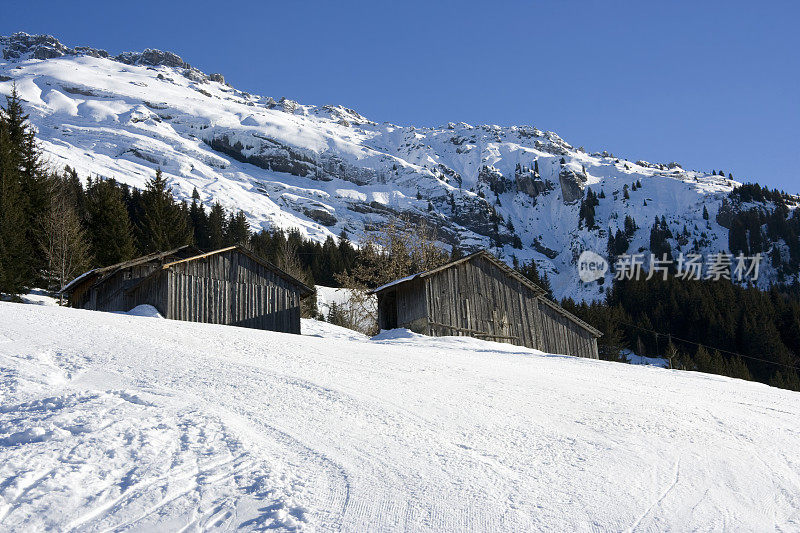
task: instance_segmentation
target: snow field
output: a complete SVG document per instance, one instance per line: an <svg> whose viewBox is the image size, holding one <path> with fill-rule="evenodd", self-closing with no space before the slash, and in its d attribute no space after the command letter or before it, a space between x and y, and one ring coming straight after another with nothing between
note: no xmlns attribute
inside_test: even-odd
<svg viewBox="0 0 800 533"><path fill-rule="evenodd" d="M724 377L542 354L532 350L468 338L429 338L398 330L371 339L324 323L304 320L302 336L43 306L0 303L0 531L211 530L276 528L280 530L574 530L794 530L800 528L800 415L796 393Z"/></svg>

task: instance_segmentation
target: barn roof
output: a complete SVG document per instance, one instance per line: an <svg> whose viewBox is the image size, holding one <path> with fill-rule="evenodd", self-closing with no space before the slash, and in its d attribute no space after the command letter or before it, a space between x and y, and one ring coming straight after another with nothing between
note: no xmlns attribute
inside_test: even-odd
<svg viewBox="0 0 800 533"><path fill-rule="evenodd" d="M122 269L154 261L158 261L171 256L179 256L185 254L196 254L202 252L193 245L187 245L166 251L153 253L112 265L92 269L82 274L71 281L61 289L60 293L68 293L84 282L112 274Z"/></svg>
<svg viewBox="0 0 800 533"><path fill-rule="evenodd" d="M205 253L203 253L166 263L162 267L162 271L182 263L198 260L218 254L234 250L246 256L272 271L280 277L298 287L303 296L307 296L313 294L314 290L293 276L287 273L272 263L258 256L243 246L235 245Z"/></svg>
<svg viewBox="0 0 800 533"><path fill-rule="evenodd" d="M408 276L398 279L380 286L368 292L371 294L376 294L394 286L417 279L422 279L442 271L472 260L478 257L482 257L492 263L509 276L515 279L539 295L546 294L543 289L484 249L461 258L455 260L433 269Z"/></svg>
<svg viewBox="0 0 800 533"><path fill-rule="evenodd" d="M236 245L205 253L191 244L167 251L155 253L105 267L93 269L79 276L66 285L60 292L69 293L85 282L104 279L123 269L142 264L164 260L172 257L173 260L165 262L158 268L133 286L129 290L162 271L181 263L197 260L217 254L235 250L272 271L280 277L299 288L302 296L308 296L315 291L306 285L267 260L259 257L244 247Z"/></svg>
<svg viewBox="0 0 800 533"><path fill-rule="evenodd" d="M603 336L603 333L589 324L568 311L556 303L543 296L539 300L566 318L583 327L597 337Z"/></svg>
<svg viewBox="0 0 800 533"><path fill-rule="evenodd" d="M484 249L456 260L452 261L434 269L401 278L380 286L370 291L369 294L377 294L386 290L417 279L422 279L479 257L488 260L509 276L515 279L533 291L538 296L539 300L559 314L579 325L597 337L602 336L601 332L554 302L545 297L546 292L540 287Z"/></svg>

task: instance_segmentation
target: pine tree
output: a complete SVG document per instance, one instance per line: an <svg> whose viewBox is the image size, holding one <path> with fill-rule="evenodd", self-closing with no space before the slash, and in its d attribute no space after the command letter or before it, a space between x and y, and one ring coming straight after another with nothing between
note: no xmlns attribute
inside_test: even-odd
<svg viewBox="0 0 800 533"><path fill-rule="evenodd" d="M587 190L585 198L581 200L579 211L579 227L583 227L584 223L588 229L596 229L597 227L595 220L595 207L600 204L598 198L589 187Z"/></svg>
<svg viewBox="0 0 800 533"><path fill-rule="evenodd" d="M76 170L67 165L61 176L61 187L69 202L75 209L77 214L84 219L86 212L86 194L80 179Z"/></svg>
<svg viewBox="0 0 800 533"><path fill-rule="evenodd" d="M50 177L43 164L40 151L36 142L34 129L30 124L15 86L13 85L11 95L7 97L4 112L5 127L8 131L15 151L14 161L21 194L24 201L21 205L24 215L24 225L16 229L23 231L27 242L28 256L25 261L26 275L29 283L37 283L45 266L44 252L40 244L43 239L43 219L50 203L49 195L51 191Z"/></svg>
<svg viewBox="0 0 800 533"><path fill-rule="evenodd" d="M192 203L189 210L189 216L192 226L195 244L201 249L207 251L211 251L210 244L210 232L208 216L202 203L199 194L195 188L192 195Z"/></svg>
<svg viewBox="0 0 800 533"><path fill-rule="evenodd" d="M629 361L624 352L625 346L624 334L621 328L621 323L626 320L625 313L621 306L604 308L604 312L597 312L593 313L589 310L589 316L585 317L603 332L603 336L598 339L598 349L600 358L606 360L628 363Z"/></svg>
<svg viewBox="0 0 800 533"><path fill-rule="evenodd" d="M742 253L745 255L750 255L747 238L747 230L743 221L739 217L735 217L732 222L729 230L728 247L731 253L735 254Z"/></svg>
<svg viewBox="0 0 800 533"><path fill-rule="evenodd" d="M86 207L87 225L89 232L90 249L96 265L106 266L118 263L133 258L136 254L132 225L129 218L128 211L123 201L122 191L113 180L106 180L99 178L95 180L89 179L86 192Z"/></svg>
<svg viewBox="0 0 800 533"><path fill-rule="evenodd" d="M709 220L709 213L706 206L704 204L703 209L703 213L702 215L704 220Z"/></svg>
<svg viewBox="0 0 800 533"><path fill-rule="evenodd" d="M46 266L47 259L40 243L44 240L43 229L43 220L50 206L52 190L51 176L44 167L40 151L36 142L34 129L27 122L22 125L24 131L22 150L22 167L20 175L23 194L26 198L26 235L33 252L32 256L31 275L34 280L39 280L41 274ZM27 121L27 115L23 118Z"/></svg>
<svg viewBox="0 0 800 533"><path fill-rule="evenodd" d="M227 219L225 210L219 202L215 202L211 209L208 217L209 235L209 250L216 250L222 248L225 242L225 236L227 233Z"/></svg>
<svg viewBox="0 0 800 533"><path fill-rule="evenodd" d="M227 226L225 234L225 246L238 245L242 245L247 246L250 235L249 223L244 212L238 211L235 215L231 213Z"/></svg>
<svg viewBox="0 0 800 533"><path fill-rule="evenodd" d="M672 236L664 218L660 220L656 217L650 233L650 251L659 259L665 256L669 259L672 259L671 246L667 239Z"/></svg>
<svg viewBox="0 0 800 533"><path fill-rule="evenodd" d="M7 106L0 109L0 293L17 294L34 281L31 266L33 262L33 250L26 230L28 222L28 204L22 185L23 150L24 132L21 128L21 106L14 87L11 96L7 98Z"/></svg>
<svg viewBox="0 0 800 533"><path fill-rule="evenodd" d="M192 235L188 223L188 209L175 202L171 188L167 184L159 168L154 178L146 183L146 188L142 195L142 205L143 211L139 234L140 249L145 253L164 251L182 246L191 243Z"/></svg>
<svg viewBox="0 0 800 533"><path fill-rule="evenodd" d="M535 261L531 260L530 262L522 264L517 270L525 277L544 290L547 297L551 300L553 300L553 294L549 279L546 274L540 275Z"/></svg>
<svg viewBox="0 0 800 533"><path fill-rule="evenodd" d="M638 228L634 220L630 215L626 215L624 223L624 230L625 234L629 239L633 237L635 233Z"/></svg>
<svg viewBox="0 0 800 533"><path fill-rule="evenodd" d="M344 228L340 234L338 245L339 254L342 260L342 272L350 271L357 259L357 252L350 241L346 231ZM330 274L333 276L338 272L334 271Z"/></svg>

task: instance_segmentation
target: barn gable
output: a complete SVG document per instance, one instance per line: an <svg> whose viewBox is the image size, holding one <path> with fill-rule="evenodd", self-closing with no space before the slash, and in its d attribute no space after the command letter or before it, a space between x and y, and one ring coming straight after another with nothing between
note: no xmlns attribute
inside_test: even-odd
<svg viewBox="0 0 800 533"><path fill-rule="evenodd" d="M596 338L601 335L599 331L546 298L542 289L486 251L480 251L432 270L403 278L384 285L372 291L378 297L379 325L382 329L405 327L417 332L435 336L450 335L465 335L526 346L554 353L562 353L597 358Z"/></svg>
<svg viewBox="0 0 800 533"><path fill-rule="evenodd" d="M232 247L163 265L168 292L168 305L165 316L169 318L234 325L262 329L300 333L300 299L313 293L312 289L270 263L258 257L241 247Z"/></svg>
<svg viewBox="0 0 800 533"><path fill-rule="evenodd" d="M139 281L157 270L165 263L192 256L201 252L194 246L188 245L170 250L151 254L112 265L91 270L74 279L59 292L69 295L70 305L74 307L113 311L125 311L133 307L126 297L126 292Z"/></svg>
<svg viewBox="0 0 800 533"><path fill-rule="evenodd" d="M125 311L141 304L154 305L164 318L231 325L296 333L300 333L300 299L314 293L312 289L272 264L240 246L233 246L207 253L194 249L153 255L103 269L107 274L96 271L88 273L66 288L74 291L80 286L89 297L76 298L73 291L70 296L71 305L91 309L107 311ZM118 294L113 300L102 296L110 292Z"/></svg>

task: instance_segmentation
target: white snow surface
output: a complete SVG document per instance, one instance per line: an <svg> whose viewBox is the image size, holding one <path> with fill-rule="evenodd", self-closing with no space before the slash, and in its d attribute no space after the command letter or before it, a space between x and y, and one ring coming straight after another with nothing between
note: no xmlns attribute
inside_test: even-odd
<svg viewBox="0 0 800 533"><path fill-rule="evenodd" d="M55 307L0 303L0 531L198 531L202 530L439 531L557 530L566 531L800 530L800 396L792 392L724 377L560 356L463 337L429 338L403 331L385 332L373 339L320 322L304 321L302 336Z"/></svg>
<svg viewBox="0 0 800 533"><path fill-rule="evenodd" d="M329 287L316 285L317 310L322 316L327 318L330 311L331 304L346 305L350 297L350 289Z"/></svg>
<svg viewBox="0 0 800 533"><path fill-rule="evenodd" d="M26 294L20 296L23 303L41 305L52 306L59 305L59 300L46 290L33 288Z"/></svg>
<svg viewBox="0 0 800 533"><path fill-rule="evenodd" d="M148 304L141 304L128 311L126 314L133 316L147 317L156 318L163 318L159 311L153 306Z"/></svg>
<svg viewBox="0 0 800 533"><path fill-rule="evenodd" d="M624 353L630 363L636 365L648 365L660 367L665 368L669 367L669 363L667 359L663 358L656 358L638 355L629 350L625 350Z"/></svg>

